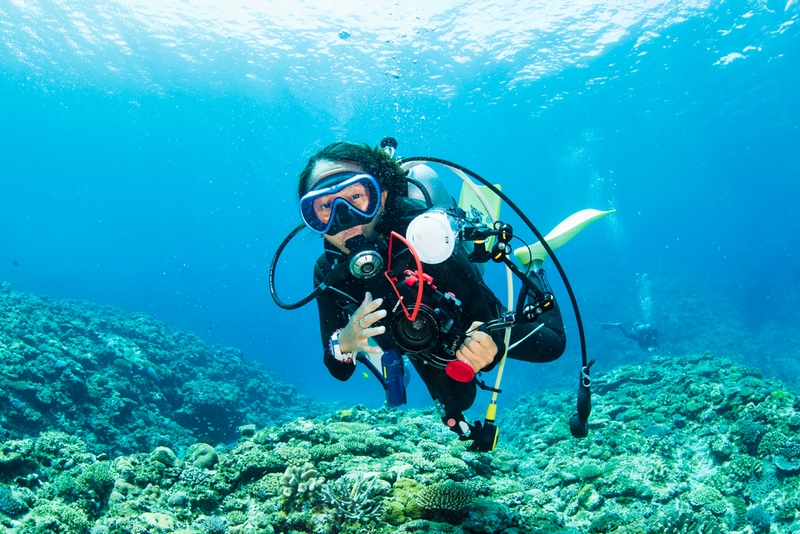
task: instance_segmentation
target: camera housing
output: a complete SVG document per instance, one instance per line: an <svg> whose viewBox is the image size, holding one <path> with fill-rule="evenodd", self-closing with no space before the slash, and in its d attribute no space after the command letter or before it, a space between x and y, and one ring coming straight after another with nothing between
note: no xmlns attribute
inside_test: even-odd
<svg viewBox="0 0 800 534"><path fill-rule="evenodd" d="M461 301L453 294L440 292L433 283L432 277L423 273L423 281L412 271L406 270L396 287L402 298L399 300L392 294L396 302L389 315L387 330L393 342L401 351L419 359L425 363L440 368L444 368L455 359L455 351L459 348L465 337L463 326L461 322L462 306ZM419 283L424 283L421 304L413 321L408 318L414 310L414 305L404 305L403 302L415 302Z"/></svg>

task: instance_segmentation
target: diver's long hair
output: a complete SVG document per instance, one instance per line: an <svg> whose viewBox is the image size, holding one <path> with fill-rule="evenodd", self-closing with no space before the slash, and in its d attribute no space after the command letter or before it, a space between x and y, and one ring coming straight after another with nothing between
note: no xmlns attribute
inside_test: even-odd
<svg viewBox="0 0 800 534"><path fill-rule="evenodd" d="M309 190L309 179L314 166L320 161L345 161L358 164L365 172L375 177L383 190L388 192L389 199L388 204L392 204L392 199L399 196L407 196L407 188L406 175L398 163L386 151L379 147L371 147L365 143L336 142L327 146L309 158L308 163L300 174L298 185L298 198L302 198Z"/></svg>

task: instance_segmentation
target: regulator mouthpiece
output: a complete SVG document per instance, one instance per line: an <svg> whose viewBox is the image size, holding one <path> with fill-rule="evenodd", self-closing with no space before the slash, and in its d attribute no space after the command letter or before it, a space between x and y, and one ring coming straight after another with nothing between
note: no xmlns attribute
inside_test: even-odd
<svg viewBox="0 0 800 534"><path fill-rule="evenodd" d="M411 242L421 261L428 264L439 264L450 258L460 242L460 228L455 218L448 214L446 210L441 208L433 208L412 220L406 232L406 238Z"/></svg>

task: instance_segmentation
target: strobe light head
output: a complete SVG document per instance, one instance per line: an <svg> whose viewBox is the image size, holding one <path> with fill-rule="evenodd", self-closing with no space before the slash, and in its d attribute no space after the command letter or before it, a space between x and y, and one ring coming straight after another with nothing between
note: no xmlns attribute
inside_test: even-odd
<svg viewBox="0 0 800 534"><path fill-rule="evenodd" d="M422 262L428 264L439 264L450 258L460 242L460 227L456 218L451 215L444 208L434 208L414 218L409 225L406 234L406 239L411 243Z"/></svg>

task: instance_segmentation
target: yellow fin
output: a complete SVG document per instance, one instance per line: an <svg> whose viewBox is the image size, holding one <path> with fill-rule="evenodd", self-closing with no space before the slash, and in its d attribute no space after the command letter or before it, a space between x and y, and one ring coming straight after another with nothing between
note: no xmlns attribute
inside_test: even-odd
<svg viewBox="0 0 800 534"><path fill-rule="evenodd" d="M580 232L594 222L616 211L616 210L601 211L594 209L584 209L568 217L560 223L549 233L544 237L551 249L555 249L563 245ZM538 260L543 261L548 255L540 241L527 247L523 247L515 250L514 255L519 262L525 266L534 261Z"/></svg>

